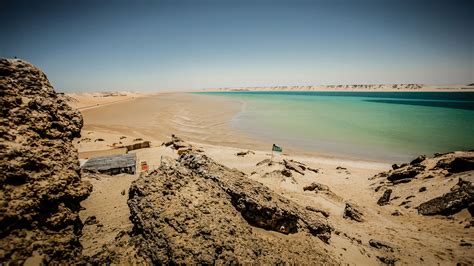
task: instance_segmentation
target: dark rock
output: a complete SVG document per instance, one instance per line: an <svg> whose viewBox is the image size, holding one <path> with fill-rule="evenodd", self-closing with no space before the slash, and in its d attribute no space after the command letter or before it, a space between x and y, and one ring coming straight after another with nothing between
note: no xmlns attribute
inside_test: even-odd
<svg viewBox="0 0 474 266"><path fill-rule="evenodd" d="M460 241L460 246L467 246L471 247L473 245L471 243L467 242L466 242L463 240Z"/></svg>
<svg viewBox="0 0 474 266"><path fill-rule="evenodd" d="M89 218L88 216L84 222L85 225L93 225L98 223L97 218L96 220L96 216L89 216Z"/></svg>
<svg viewBox="0 0 474 266"><path fill-rule="evenodd" d="M315 173L319 173L319 169L311 168L312 167L307 167L307 170L311 171Z"/></svg>
<svg viewBox="0 0 474 266"><path fill-rule="evenodd" d="M426 158L426 156L425 155L421 155L417 157L417 158L410 162L410 165L417 165L424 161Z"/></svg>
<svg viewBox="0 0 474 266"><path fill-rule="evenodd" d="M427 188L425 187L421 187L419 190L419 192L423 192L427 191Z"/></svg>
<svg viewBox="0 0 474 266"><path fill-rule="evenodd" d="M397 164L393 164L392 167L393 170L396 170L400 168L401 167Z"/></svg>
<svg viewBox="0 0 474 266"><path fill-rule="evenodd" d="M287 177L291 177L292 175L291 171L290 171L287 169L283 169L282 171L281 169L281 174Z"/></svg>
<svg viewBox="0 0 474 266"><path fill-rule="evenodd" d="M363 216L362 212L361 212L356 208L354 204L346 202L344 211L343 215L343 218L348 219L350 219L359 222L364 222Z"/></svg>
<svg viewBox="0 0 474 266"><path fill-rule="evenodd" d="M395 216L401 216L402 214L400 211L396 210L390 215Z"/></svg>
<svg viewBox="0 0 474 266"><path fill-rule="evenodd" d="M304 172L305 168L300 164L296 163L293 161L289 161L285 159L284 158L283 163L284 165L287 169L292 170L302 175L304 175Z"/></svg>
<svg viewBox="0 0 474 266"><path fill-rule="evenodd" d="M329 240L332 229L323 217L273 192L265 186L250 179L243 173L218 164L203 154L191 152L182 155L174 163L161 167L148 176L142 176L133 182L129 192L129 207L140 254L144 255L150 263L157 264L219 264L231 262L238 264L254 263L259 264L291 263L304 264L321 260L325 263L336 263L325 252L321 245ZM291 234L299 232L307 232L295 238L282 238L260 233L254 227L258 227L284 234ZM201 212L204 206L208 215ZM163 197L165 191L170 192Z"/></svg>
<svg viewBox="0 0 474 266"><path fill-rule="evenodd" d="M388 180L392 182L401 182L398 180L407 180L408 182L417 175L422 172L426 168L423 166L410 166L406 168L401 168L394 171L387 177L387 181Z"/></svg>
<svg viewBox="0 0 474 266"><path fill-rule="evenodd" d="M460 179L459 180L458 184L453 187L450 192L421 204L417 208L419 214L426 215L451 215L457 213L463 209L471 207L471 209L474 199L474 186L472 186L471 182Z"/></svg>
<svg viewBox="0 0 474 266"><path fill-rule="evenodd" d="M377 256L378 259L383 263L387 265L395 265L395 261L396 262L400 259L393 257Z"/></svg>
<svg viewBox="0 0 474 266"><path fill-rule="evenodd" d="M451 173L457 173L474 170L474 157L457 157L453 158L450 158L439 160L435 167L435 169L444 169Z"/></svg>
<svg viewBox="0 0 474 266"><path fill-rule="evenodd" d="M248 150L247 151L243 151L236 153L236 157L237 156L243 157L249 154L255 154L255 152Z"/></svg>
<svg viewBox="0 0 474 266"><path fill-rule="evenodd" d="M338 167L337 165L336 170L347 170L347 168L339 166Z"/></svg>
<svg viewBox="0 0 474 266"><path fill-rule="evenodd" d="M388 204L390 200L391 192L392 194L392 189L389 189L385 190L384 194L381 196L377 202L378 205L383 206Z"/></svg>
<svg viewBox="0 0 474 266"><path fill-rule="evenodd" d="M304 187L303 188L304 191L329 191L329 187L325 185L318 183L317 183L314 182L309 185Z"/></svg>
<svg viewBox="0 0 474 266"><path fill-rule="evenodd" d="M22 60L0 59L0 105L1 113L0 134L0 186L1 190L0 205L0 264L22 264L35 251L43 257L41 264L74 264L81 260L81 247L78 239L83 224L78 215L80 204L91 192L91 185L81 181L77 152L71 140L79 136L83 123L81 114L69 106L63 96L56 93L43 72L32 65Z"/></svg>
<svg viewBox="0 0 474 266"><path fill-rule="evenodd" d="M369 241L369 245L373 247L379 249L383 249L392 252L394 252L394 248L389 244L388 243L373 239L370 239Z"/></svg>

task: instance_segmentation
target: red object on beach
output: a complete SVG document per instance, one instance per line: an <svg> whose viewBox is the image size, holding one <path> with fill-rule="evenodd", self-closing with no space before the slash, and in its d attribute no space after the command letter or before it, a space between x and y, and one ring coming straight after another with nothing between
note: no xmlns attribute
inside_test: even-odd
<svg viewBox="0 0 474 266"><path fill-rule="evenodd" d="M141 169L142 173L144 171L148 171L149 169L149 167L146 161L142 161L141 164Z"/></svg>

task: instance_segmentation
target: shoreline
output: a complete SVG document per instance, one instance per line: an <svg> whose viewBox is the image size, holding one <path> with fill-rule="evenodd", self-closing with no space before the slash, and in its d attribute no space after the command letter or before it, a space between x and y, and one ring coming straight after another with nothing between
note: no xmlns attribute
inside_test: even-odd
<svg viewBox="0 0 474 266"><path fill-rule="evenodd" d="M236 99L220 98L216 99L212 96L189 93L155 93L135 96L131 98L113 102L102 103L92 108L81 109L85 121L83 131L100 133L95 138L101 138L105 135L126 135L130 138L141 138L157 142L164 142L171 134L175 134L186 139L191 143L199 145L208 145L216 147L246 149L271 153L272 143L255 136L232 127L231 122L244 109L245 102ZM108 114L114 114L121 111L131 109L135 106L139 105L143 106L147 100L165 97L157 103L176 101L178 106L174 106L162 113L166 115L160 122L157 129L152 123L147 129L141 124L137 125L135 119L127 119L118 127L118 121L106 121L111 118L115 120L112 116L108 116L103 119L99 119L104 108ZM345 161L375 163L388 164L395 161L383 158L378 160L369 158L344 154L306 150L288 143L282 143L285 145L283 155L300 156L332 161L340 160ZM194 102L192 109L196 107L205 113L197 115L197 124L187 124L193 118L191 114L183 117L170 117L170 113L178 113L180 97L188 97L190 101ZM96 152L106 154L114 153L111 146L114 142L119 142L118 137L111 143L106 142L93 145L78 146L80 153L92 154ZM226 115L216 121L209 120L203 121L202 116L206 118L213 117L222 108L227 108ZM135 114L139 116L144 115L144 120L152 119L151 111L147 114ZM213 129L207 129L216 125L221 126L217 133L209 132ZM197 129L206 131L203 136L195 136ZM195 97L206 100L204 105L198 104ZM120 118L121 114L117 114L115 118ZM216 139L216 135L223 136ZM215 111L207 111L211 108ZM125 127L130 124L130 128Z"/></svg>
<svg viewBox="0 0 474 266"><path fill-rule="evenodd" d="M388 162L321 154L294 149L285 149L282 154L273 157L273 164L267 164L271 155L271 144L256 140L232 128L229 122L242 108L242 102L221 98L217 100L210 96L191 95L187 93L169 93L135 98L130 100L102 105L98 108L83 110L84 124L81 138L74 141L80 156L88 152L90 156L106 155L100 153L119 145L127 145L143 141L151 141L151 147L132 151L136 156L138 165L145 160L150 168L149 173L157 173L162 162L176 162L180 152L162 144L170 139L171 134L176 134L201 154L230 169L243 173L246 179L257 182L282 197L304 208L322 212L335 229L330 242L325 248L342 264L379 265L383 258L395 258L404 264L430 264L473 260L468 248L458 248L461 238L469 243L474 241L466 232L469 222L465 211L450 217L433 217L420 215L415 208L418 204L447 192L454 186L459 178L471 180L473 175L469 173L452 177L418 178L407 184L390 185L380 173L392 173L392 164ZM83 222L94 216L102 226L86 225L80 241L83 247L83 254L91 255L99 252L104 244L110 245L119 234L126 239L132 236L127 235L133 225L129 219L131 215L125 191L145 177L140 172L133 175L121 174L114 176L90 174L82 176L94 186L91 196L81 204L86 208L79 213ZM364 222L349 221L344 215L348 202L353 203L364 214ZM254 233L267 237L277 237L282 240L291 238L300 239L303 235L279 235L263 229L252 228ZM304 172L292 171L288 176L283 174L285 161L307 167ZM389 188L393 189L392 203L384 206L378 204L379 199ZM386 242L393 250L388 252L372 246L374 239ZM322 190L307 191L307 187L318 183ZM432 169L436 163L429 160L425 161L426 169ZM196 193L175 191L194 199ZM428 192L421 192L420 187L425 187ZM159 197L163 198L161 192L157 192ZM135 251L126 250L127 254Z"/></svg>

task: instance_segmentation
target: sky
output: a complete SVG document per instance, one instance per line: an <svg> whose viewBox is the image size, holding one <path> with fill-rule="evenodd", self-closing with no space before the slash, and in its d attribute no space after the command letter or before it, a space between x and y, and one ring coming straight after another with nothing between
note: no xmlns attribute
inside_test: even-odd
<svg viewBox="0 0 474 266"><path fill-rule="evenodd" d="M474 1L449 0L443 1L411 0L320 0L202 1L114 1L108 0L88 1L44 1L0 0L0 57L17 57L29 61L42 69L58 91L139 91L188 90L205 88L342 84L417 83L431 84L466 84L474 82Z"/></svg>

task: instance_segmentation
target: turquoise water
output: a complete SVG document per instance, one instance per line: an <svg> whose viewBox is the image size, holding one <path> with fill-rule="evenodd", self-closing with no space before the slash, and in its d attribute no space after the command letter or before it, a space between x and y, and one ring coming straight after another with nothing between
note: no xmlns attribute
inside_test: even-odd
<svg viewBox="0 0 474 266"><path fill-rule="evenodd" d="M238 99L244 104L242 110L232 121L232 126L257 138L276 143L315 152L388 161L402 161L410 159L420 154L430 154L458 150L474 149L474 93L466 92L309 92L282 92L223 92L203 93Z"/></svg>

